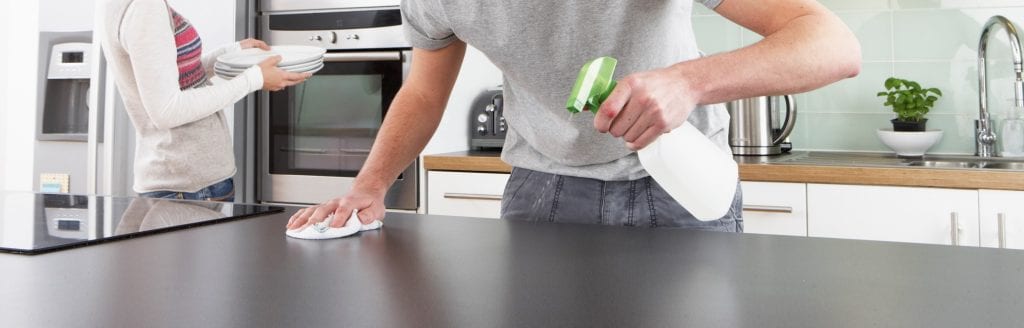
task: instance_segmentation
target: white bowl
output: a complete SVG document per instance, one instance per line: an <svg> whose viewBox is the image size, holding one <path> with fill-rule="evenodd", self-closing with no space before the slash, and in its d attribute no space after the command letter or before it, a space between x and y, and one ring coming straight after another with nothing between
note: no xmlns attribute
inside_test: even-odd
<svg viewBox="0 0 1024 328"><path fill-rule="evenodd" d="M896 132L889 128L877 129L877 135L884 144L896 152L898 156L913 157L923 156L925 152L940 140L943 135L943 131L939 130L932 130L920 132Z"/></svg>

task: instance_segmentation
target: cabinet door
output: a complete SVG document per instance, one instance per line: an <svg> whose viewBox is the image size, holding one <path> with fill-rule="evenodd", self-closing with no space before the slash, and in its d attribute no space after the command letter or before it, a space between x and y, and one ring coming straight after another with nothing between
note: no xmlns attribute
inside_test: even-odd
<svg viewBox="0 0 1024 328"><path fill-rule="evenodd" d="M781 235L807 236L807 229L806 184L800 183L789 183L755 182L745 181L741 183L743 194L744 233L751 233Z"/></svg>
<svg viewBox="0 0 1024 328"><path fill-rule="evenodd" d="M429 171L427 179L427 214L461 216L488 218L499 218L501 201L504 188L510 175L506 174L434 171Z"/></svg>
<svg viewBox="0 0 1024 328"><path fill-rule="evenodd" d="M978 190L894 187L808 184L808 236L885 241L974 246L979 245L978 214ZM951 214L956 214L958 226L955 233Z"/></svg>
<svg viewBox="0 0 1024 328"><path fill-rule="evenodd" d="M981 246L1020 249L1024 249L1024 191L1008 191L980 190L979 195Z"/></svg>

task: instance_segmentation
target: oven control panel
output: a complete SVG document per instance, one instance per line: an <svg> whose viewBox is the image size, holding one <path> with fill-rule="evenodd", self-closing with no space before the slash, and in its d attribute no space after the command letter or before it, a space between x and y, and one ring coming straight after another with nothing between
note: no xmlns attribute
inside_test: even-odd
<svg viewBox="0 0 1024 328"><path fill-rule="evenodd" d="M401 0L260 0L260 9L265 12L298 11L330 10L343 9L351 9L381 7L396 7L400 5Z"/></svg>
<svg viewBox="0 0 1024 328"><path fill-rule="evenodd" d="M372 9L303 13L273 13L265 15L261 21L261 39L272 40L276 44L301 44L318 46L330 50L383 49L411 48L411 44L406 39L403 31L401 14L399 8L378 8Z"/></svg>

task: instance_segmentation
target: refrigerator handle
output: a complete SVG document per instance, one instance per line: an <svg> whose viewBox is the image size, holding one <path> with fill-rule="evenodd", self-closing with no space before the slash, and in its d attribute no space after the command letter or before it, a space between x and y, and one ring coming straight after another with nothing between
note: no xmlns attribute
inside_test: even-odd
<svg viewBox="0 0 1024 328"><path fill-rule="evenodd" d="M100 139L103 132L100 115L105 112L105 99L104 95L106 90L105 57L102 52L100 41L101 36L98 28L94 28L92 50L95 60L91 61L90 76L90 86L88 90L88 96L87 107L91 109L88 113L88 121L86 177L86 195L100 195L98 172L99 173ZM97 20L97 27L102 24L102 20Z"/></svg>

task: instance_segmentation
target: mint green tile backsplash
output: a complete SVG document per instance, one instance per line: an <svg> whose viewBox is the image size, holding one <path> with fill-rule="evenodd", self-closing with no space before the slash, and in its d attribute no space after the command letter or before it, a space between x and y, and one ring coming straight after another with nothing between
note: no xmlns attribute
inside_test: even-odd
<svg viewBox="0 0 1024 328"><path fill-rule="evenodd" d="M817 90L798 95L799 112L797 126L790 139L798 150L870 151L890 152L876 137L877 128L891 127L889 120L894 116L875 94L883 89L883 79L894 75L919 81L925 86L941 88L945 94L929 115L928 129L944 130L944 137L929 153L974 154L973 124L978 114L977 45L982 24L992 15L1004 15L1024 29L1024 0L818 0L831 9L851 28L861 42L863 63L860 75ZM695 10L693 19L698 43L707 54L732 50L759 41L761 37L707 10ZM996 120L1003 118L1012 105L1014 79L1009 61L1010 55L1007 39L1000 30L989 44L989 102Z"/></svg>

